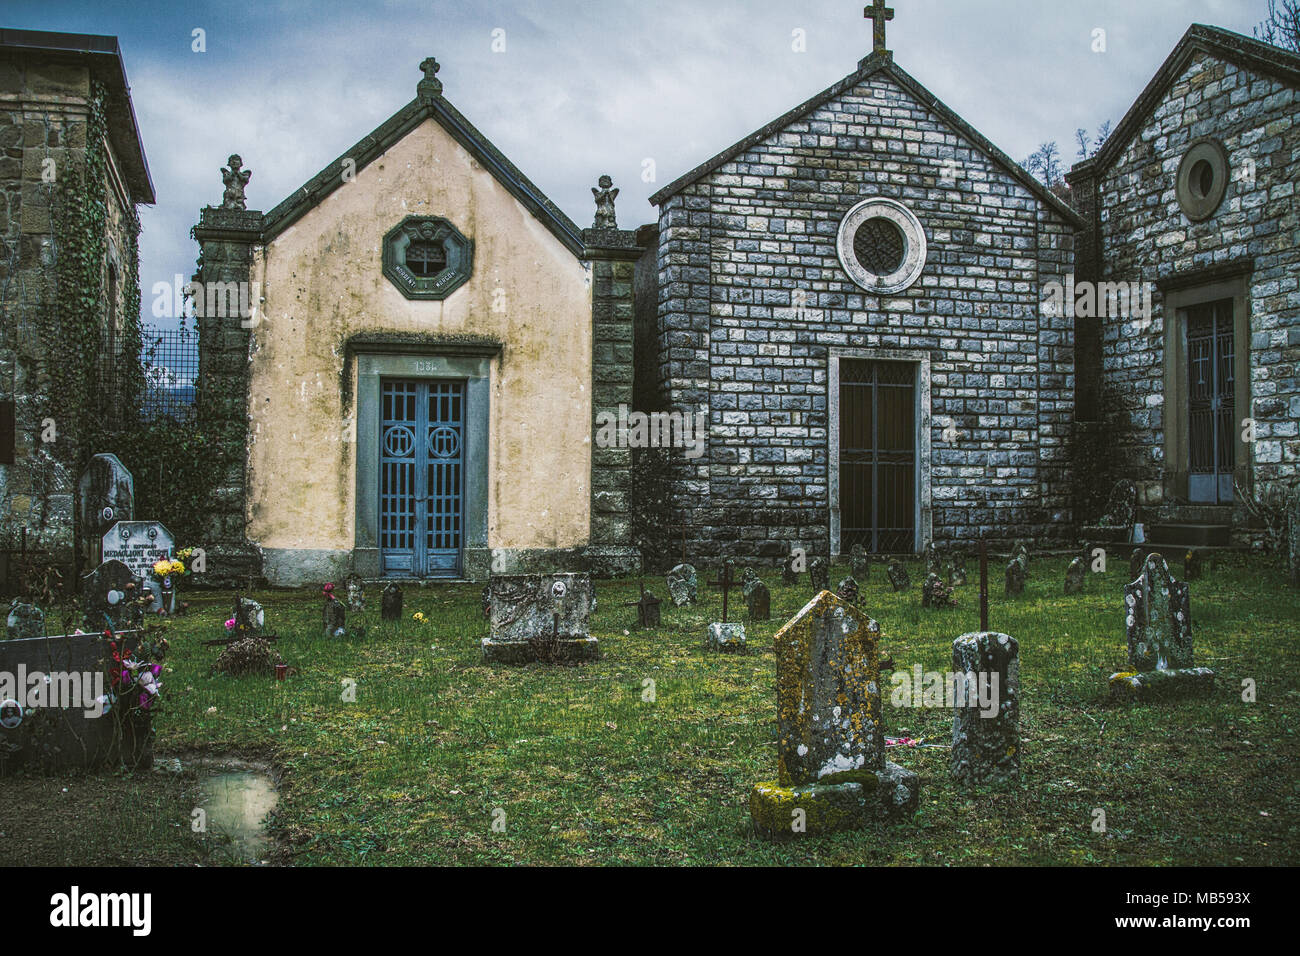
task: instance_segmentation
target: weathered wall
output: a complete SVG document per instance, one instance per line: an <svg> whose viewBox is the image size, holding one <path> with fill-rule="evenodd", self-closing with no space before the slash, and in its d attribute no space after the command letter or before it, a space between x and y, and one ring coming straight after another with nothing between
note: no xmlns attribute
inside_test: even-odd
<svg viewBox="0 0 1300 956"><path fill-rule="evenodd" d="M84 170L92 83L88 67L35 54L10 53L0 58L0 234L4 244L0 251L0 401L14 401L16 433L13 465L0 465L0 548L15 546L23 528L28 530L28 547L47 550L59 561L72 562L74 526L73 499L80 448L78 422L56 422L60 440L42 442L43 421L51 414L49 399L52 337L58 335L53 318L57 287L58 249L54 234L54 208L65 196L59 189L75 168ZM104 235L98 237L104 251L100 280L105 310L101 318L106 342L121 350L121 339L107 336L110 325L120 332L125 320L127 270L135 269L136 212L123 186L113 149L106 140L100 144L107 154L105 180L98 185L106 198ZM116 311L109 316L107 291L110 263L118 274ZM42 181L46 169L53 171L54 182Z"/></svg>
<svg viewBox="0 0 1300 956"><path fill-rule="evenodd" d="M265 320L254 330L251 348L248 537L260 547L326 557L349 554L354 541L356 375L345 367L344 341L360 333L487 338L504 345L493 365L489 462L489 546L507 550L572 548L587 544L590 533L592 332L590 280L585 266L434 121L429 119L277 237L257 256L252 275L265 297ZM409 215L440 215L475 243L472 279L444 301L408 301L380 272L383 235Z"/></svg>
<svg viewBox="0 0 1300 956"><path fill-rule="evenodd" d="M1067 273L1073 258L1073 229L1017 180L884 74L877 73L666 200L661 210L659 384L674 406L707 409L711 428L708 452L696 462L680 462L679 503L701 526L695 533L697 554L780 559L796 541L821 551L828 540L828 347L928 352L932 363L933 531L935 538L1062 536L1070 523L1066 446L1073 415L1073 347L1069 320L1042 315L1041 288ZM912 289L884 298L867 295L847 277L836 255L836 235L843 216L861 199L875 195L900 199L916 212L929 238L928 264ZM956 443L942 442L947 419L959 430ZM807 310L796 315L793 296L806 291ZM957 179L945 183L945 162L956 160Z"/></svg>
<svg viewBox="0 0 1300 956"><path fill-rule="evenodd" d="M1253 256L1255 272L1249 277L1251 410L1239 409L1238 419L1253 416L1257 423L1252 475L1257 482L1300 476L1300 226L1300 212L1295 193L1300 174L1300 95L1297 91L1200 52L1160 101L1117 161L1099 173L1101 249L1105 272L1113 279L1154 281ZM1109 426L1110 445L1124 476L1137 481L1146 505L1163 504L1166 468L1176 467L1165 461L1165 297L1156 292L1151 326L1143 332L1129 322L1107 320L1103 325L1102 416ZM1192 141L1206 136L1218 139L1228 152L1233 177L1219 211L1203 223L1190 222L1177 201L1175 183L1180 161ZM1253 183L1247 172L1249 160L1254 163Z"/></svg>

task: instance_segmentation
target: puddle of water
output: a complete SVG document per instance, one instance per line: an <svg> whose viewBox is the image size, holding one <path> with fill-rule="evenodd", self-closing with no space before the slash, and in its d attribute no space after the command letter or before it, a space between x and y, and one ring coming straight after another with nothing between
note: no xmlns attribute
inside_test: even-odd
<svg viewBox="0 0 1300 956"><path fill-rule="evenodd" d="M278 797L273 780L265 774L249 770L240 770L215 774L203 780L201 785L204 796L202 805L207 815L207 824L210 829L226 835L232 840L232 851L243 861L254 862L265 858L271 847L271 841L265 829L267 818L277 805Z"/></svg>

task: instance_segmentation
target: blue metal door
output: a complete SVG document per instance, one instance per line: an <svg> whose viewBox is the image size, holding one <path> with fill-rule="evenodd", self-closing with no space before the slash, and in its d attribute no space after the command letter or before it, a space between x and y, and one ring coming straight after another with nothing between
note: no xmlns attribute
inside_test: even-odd
<svg viewBox="0 0 1300 956"><path fill-rule="evenodd" d="M382 386L382 417L380 449L380 544L383 575L393 577L459 577L462 573L464 425L464 384L454 382L385 381Z"/></svg>

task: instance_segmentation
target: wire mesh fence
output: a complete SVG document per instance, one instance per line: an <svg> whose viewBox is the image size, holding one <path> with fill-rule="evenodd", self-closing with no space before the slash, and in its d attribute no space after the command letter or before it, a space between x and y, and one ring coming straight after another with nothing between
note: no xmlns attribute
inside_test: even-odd
<svg viewBox="0 0 1300 956"><path fill-rule="evenodd" d="M142 329L142 344L141 361L145 376L145 389L142 405L142 414L148 421L166 416L177 420L189 420L194 415L196 387L199 366L198 349L198 333L196 329L161 329L145 325Z"/></svg>

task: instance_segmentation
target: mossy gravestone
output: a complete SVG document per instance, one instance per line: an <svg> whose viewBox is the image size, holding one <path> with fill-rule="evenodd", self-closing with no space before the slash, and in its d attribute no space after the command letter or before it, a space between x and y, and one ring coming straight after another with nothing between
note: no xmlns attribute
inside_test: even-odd
<svg viewBox="0 0 1300 956"><path fill-rule="evenodd" d="M1019 778L1020 750L1018 727L1018 645L1015 639L1001 633L982 632L964 635L953 642L953 671L955 676L951 774L955 780L970 785L994 784ZM979 699L982 687L986 699Z"/></svg>
<svg viewBox="0 0 1300 956"><path fill-rule="evenodd" d="M1064 594L1069 595L1077 594L1082 592L1087 574L1087 568L1082 558L1075 557L1067 569L1064 584Z"/></svg>
<svg viewBox="0 0 1300 956"><path fill-rule="evenodd" d="M1139 578L1125 587L1126 627L1131 671L1114 674L1110 680L1111 693L1115 698L1140 700L1152 697L1167 697L1209 693L1213 690L1214 672L1208 668L1194 668L1189 585L1173 580L1163 556L1154 552L1148 557Z"/></svg>
<svg viewBox="0 0 1300 956"><path fill-rule="evenodd" d="M770 590L752 569L746 569L743 579L743 592L749 619L756 621L765 621L770 619Z"/></svg>
<svg viewBox="0 0 1300 956"><path fill-rule="evenodd" d="M864 584L869 580L870 568L870 558L861 543L853 545L851 550L850 567L851 575Z"/></svg>
<svg viewBox="0 0 1300 956"><path fill-rule="evenodd" d="M666 577L666 585L670 598L675 606L680 608L696 602L698 595L698 580L695 568L688 564L680 564L669 571Z"/></svg>
<svg viewBox="0 0 1300 956"><path fill-rule="evenodd" d="M810 582L814 595L829 588L829 566L825 559L818 557L812 561L809 567Z"/></svg>
<svg viewBox="0 0 1300 956"><path fill-rule="evenodd" d="M36 605L24 603L15 598L11 603L6 622L7 638L13 640L20 640L45 637L44 615L41 609Z"/></svg>
<svg viewBox="0 0 1300 956"><path fill-rule="evenodd" d="M904 565L897 559L891 559L888 564L887 575L895 592L901 592L909 589L911 584L909 575Z"/></svg>
<svg viewBox="0 0 1300 956"><path fill-rule="evenodd" d="M778 781L757 784L750 796L751 819L757 833L767 838L797 837L858 828L885 818L910 816L917 807L920 787L917 775L885 760L879 662L880 626L837 596L823 590L774 636L777 661Z"/></svg>
<svg viewBox="0 0 1300 956"><path fill-rule="evenodd" d="M522 664L540 661L547 663L575 663L599 659L598 640L589 634L589 619L595 603L592 583L589 574L542 574L491 577L489 583L490 595L491 635L481 641L484 659L488 663Z"/></svg>
<svg viewBox="0 0 1300 956"><path fill-rule="evenodd" d="M1028 574L1027 569L1027 561L1023 553L1018 553L1007 565L1005 577L1005 592L1009 597L1023 595Z"/></svg>

